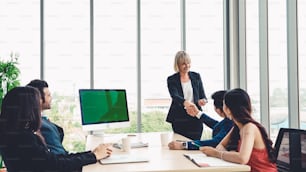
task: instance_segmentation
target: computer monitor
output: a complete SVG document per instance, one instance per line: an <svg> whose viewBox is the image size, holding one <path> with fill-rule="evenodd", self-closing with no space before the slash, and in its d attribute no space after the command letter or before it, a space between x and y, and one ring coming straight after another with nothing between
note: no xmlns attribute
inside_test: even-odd
<svg viewBox="0 0 306 172"><path fill-rule="evenodd" d="M104 129L113 128L129 127L130 125L128 107L126 94L126 90L122 89L79 89L79 95L81 114L82 122L82 126L83 130L87 131L96 132L103 132Z"/></svg>
<svg viewBox="0 0 306 172"><path fill-rule="evenodd" d="M305 171L305 164L306 166L305 157L305 147L306 131L304 130L288 128L281 128L278 135L277 139L275 143L275 148L276 152L277 162L278 171L282 172L286 172Z"/></svg>

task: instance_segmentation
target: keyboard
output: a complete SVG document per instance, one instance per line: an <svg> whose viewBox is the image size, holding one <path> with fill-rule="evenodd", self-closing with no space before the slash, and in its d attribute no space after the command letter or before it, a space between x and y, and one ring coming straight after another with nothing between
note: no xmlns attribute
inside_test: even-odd
<svg viewBox="0 0 306 172"><path fill-rule="evenodd" d="M278 172L290 172L290 171L289 167L285 167L278 164L277 165Z"/></svg>
<svg viewBox="0 0 306 172"><path fill-rule="evenodd" d="M148 147L148 143L138 142L132 142L131 144L131 148L139 148ZM120 149L122 148L122 144L118 143L114 143L113 146L114 147Z"/></svg>

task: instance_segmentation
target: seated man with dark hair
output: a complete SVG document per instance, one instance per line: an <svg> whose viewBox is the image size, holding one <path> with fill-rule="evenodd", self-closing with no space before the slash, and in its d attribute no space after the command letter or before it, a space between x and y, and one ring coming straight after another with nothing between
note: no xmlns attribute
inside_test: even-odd
<svg viewBox="0 0 306 172"><path fill-rule="evenodd" d="M48 83L47 82L43 80L42 80L37 79L33 80L29 83L26 85L29 86L34 87L38 89L40 93L42 102L41 106L41 110L42 114L41 113L42 121L40 131L44 138L48 148L49 148L50 152L52 152L56 154L66 154L68 153L63 146L62 143L64 136L64 132L62 128L54 123L53 123L43 114L43 110L51 109L51 103L52 99L51 94L48 87Z"/></svg>
<svg viewBox="0 0 306 172"><path fill-rule="evenodd" d="M233 126L233 122L229 119L228 119L223 111L223 98L226 91L223 90L215 92L212 96L213 101L214 99L214 105L216 113L220 115L224 119L220 122L210 117L198 109L197 106L193 105L186 107L187 113L192 116L195 116L205 124L213 130L212 133L212 138L207 140L198 140L182 142L180 141L173 141L168 144L168 145L170 149L176 149L174 150L180 149L197 150L202 146L213 146L213 147L217 146L222 139L223 139Z"/></svg>

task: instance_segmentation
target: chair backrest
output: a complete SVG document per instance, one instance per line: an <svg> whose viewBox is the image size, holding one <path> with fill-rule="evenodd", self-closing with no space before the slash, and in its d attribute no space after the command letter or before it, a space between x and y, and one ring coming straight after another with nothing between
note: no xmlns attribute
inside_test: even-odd
<svg viewBox="0 0 306 172"><path fill-rule="evenodd" d="M306 171L306 130L287 128L281 128L279 131L275 144L276 155L277 159L277 165L278 169L280 172L285 171L295 172L296 171Z"/></svg>

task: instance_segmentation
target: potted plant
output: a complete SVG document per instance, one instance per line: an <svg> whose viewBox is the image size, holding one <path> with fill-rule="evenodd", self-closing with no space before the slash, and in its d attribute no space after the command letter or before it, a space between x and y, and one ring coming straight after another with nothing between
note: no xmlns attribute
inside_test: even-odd
<svg viewBox="0 0 306 172"><path fill-rule="evenodd" d="M18 63L18 59L19 55L15 53L11 53L10 56L9 60L5 60L1 58L0 59L0 105L1 107L3 97L7 92L8 91L15 87L20 85L19 77L20 71L18 67L17 68Z"/></svg>

